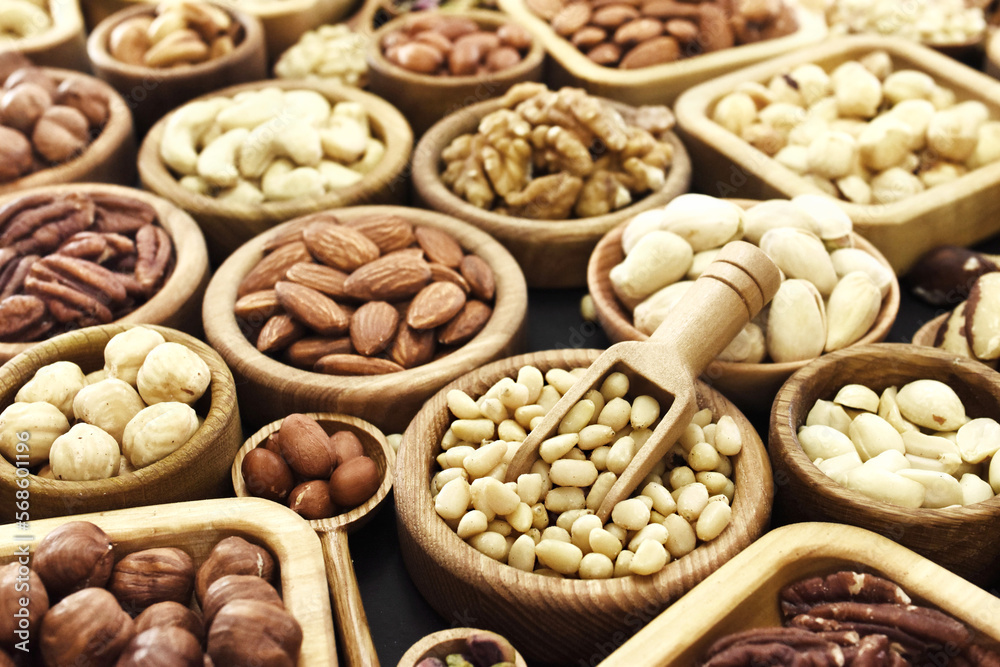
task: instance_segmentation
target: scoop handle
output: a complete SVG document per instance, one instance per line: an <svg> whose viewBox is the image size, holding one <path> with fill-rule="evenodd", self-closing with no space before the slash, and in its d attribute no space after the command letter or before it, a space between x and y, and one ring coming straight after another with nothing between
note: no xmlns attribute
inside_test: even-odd
<svg viewBox="0 0 1000 667"><path fill-rule="evenodd" d="M324 553L329 588L332 601L336 628L338 632L345 661L349 667L379 667L379 662L362 602L356 576L349 551L347 534L343 527L319 533Z"/></svg>

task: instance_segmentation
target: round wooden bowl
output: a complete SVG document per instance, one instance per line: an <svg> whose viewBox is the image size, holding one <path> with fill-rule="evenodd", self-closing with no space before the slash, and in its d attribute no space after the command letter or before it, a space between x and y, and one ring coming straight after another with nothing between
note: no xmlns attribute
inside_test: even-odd
<svg viewBox="0 0 1000 667"><path fill-rule="evenodd" d="M478 625L507 637L528 660L559 664L590 664L593 657L603 658L629 636L766 531L774 489L767 454L756 431L742 413L718 392L701 382L697 382L698 408L710 407L717 417L730 414L740 427L744 447L733 460L735 491L731 524L716 539L671 562L657 574L600 580L560 579L524 572L492 559L470 546L436 513L430 487L441 439L452 420L445 393L458 388L477 398L502 377L515 377L522 366L532 364L544 373L550 369L588 366L602 351L590 349L565 349L530 353L501 360L461 376L429 399L405 431L397 456L395 498L399 538L405 565L420 592L438 612L448 619L473 610Z"/></svg>
<svg viewBox="0 0 1000 667"><path fill-rule="evenodd" d="M293 90L309 89L320 93L332 102L349 101L361 104L368 113L373 135L386 144L385 155L376 167L355 184L317 198L303 198L284 201L273 201L254 206L220 202L211 197L195 193L183 187L162 160L159 151L165 127L172 115L167 115L156 123L143 140L138 157L139 176L144 186L189 212L200 225L206 238L213 263L219 264L246 241L280 223L312 212L361 204L387 204L404 203L407 194L406 169L413 146L413 136L405 117L394 107L375 95L330 81L266 80L229 87L200 97L195 100L219 96L231 97L240 92L271 87Z"/></svg>
<svg viewBox="0 0 1000 667"><path fill-rule="evenodd" d="M102 131L81 154L67 162L32 173L10 182L0 182L0 195L22 191L29 188L55 184L89 182L133 185L136 173L136 147L132 116L129 106L119 94L106 83L92 76L71 70L44 68L45 72L59 82L71 77L85 77L106 93L109 103L109 117Z"/></svg>
<svg viewBox="0 0 1000 667"><path fill-rule="evenodd" d="M995 78L1000 78L1000 31L993 27L989 32L985 44L985 69L986 73Z"/></svg>
<svg viewBox="0 0 1000 667"><path fill-rule="evenodd" d="M44 4L52 19L52 26L44 32L18 40L12 44L5 44L4 48L12 48L31 59L36 65L46 67L64 68L86 72L90 70L86 51L86 35L83 18L78 0L57 0Z"/></svg>
<svg viewBox="0 0 1000 667"><path fill-rule="evenodd" d="M174 329L153 325L143 325L160 332L168 342L182 343L198 354L211 369L211 382L205 395L193 406L206 419L186 444L160 461L125 475L94 481L64 481L29 475L30 515L34 519L214 497L227 494L231 464L242 438L233 377L220 356L207 345L194 337ZM41 367L57 361L73 361L86 373L101 369L104 364L103 350L113 336L136 325L115 323L82 329L61 335L35 345L0 367L0 410L12 403L17 391ZM0 463L0 508L14 517L18 476L15 467L4 458Z"/></svg>
<svg viewBox="0 0 1000 667"><path fill-rule="evenodd" d="M960 396L970 417L1000 417L1000 375L979 362L925 347L898 343L880 343L846 348L819 358L792 375L778 392L771 415L768 445L777 486L776 513L780 509L790 521L830 521L862 527L888 537L980 586L991 581L1000 565L1000 540L995 529L1000 518L1000 497L971 506L939 509L909 509L875 500L838 484L817 468L802 450L796 434L817 399L830 400L845 383L861 383L880 393L884 388L923 378L936 379L949 385Z"/></svg>
<svg viewBox="0 0 1000 667"><path fill-rule="evenodd" d="M490 265L495 275L496 289L493 315L482 331L459 349L444 357L402 372L371 376L337 376L302 370L285 364L262 353L244 336L233 313L239 282L262 257L262 250L273 234L264 234L249 241L227 259L212 276L204 299L203 320L207 339L226 361L235 375L244 419L255 426L278 419L293 412L334 411L353 415L371 422L387 433L401 432L426 399L458 375L496 359L523 350L526 343L527 288L517 264L504 248L486 234L463 222L432 211L386 206L362 206L336 210L336 216L343 221L375 214L400 214L417 225L433 227L446 231L467 251L478 255ZM274 228L273 236L303 225L302 221L294 220Z"/></svg>
<svg viewBox="0 0 1000 667"><path fill-rule="evenodd" d="M487 636L499 641L507 641L502 636L489 631L466 627L459 627L439 631L425 636L412 645L404 654L398 663L396 667L415 667L423 660L429 658L437 658L443 662L448 655L464 652L466 639L472 635ZM520 652L516 652L514 663L516 667L528 667Z"/></svg>
<svg viewBox="0 0 1000 667"><path fill-rule="evenodd" d="M475 132L482 117L502 107L500 100L487 100L467 107L444 118L429 129L420 140L413 153L412 174L415 198L422 205L469 222L499 240L514 256L523 269L529 287L545 288L580 287L586 285L586 270L588 258L601 237L622 222L642 211L664 205L678 195L687 191L691 180L691 166L687 151L677 136L671 132L668 136L674 152L673 160L664 186L627 207L602 216L552 221L512 217L479 208L453 193L440 179L440 157L442 150L460 135Z"/></svg>
<svg viewBox="0 0 1000 667"><path fill-rule="evenodd" d="M165 113L196 97L228 86L267 78L267 58L263 29L257 18L237 8L219 4L240 27L241 40L229 54L195 65L171 68L156 68L126 63L112 56L108 47L110 34L124 20L139 16L156 16L156 4L135 4L116 12L99 23L90 34L87 43L87 50L95 75L108 83L126 99L132 110L137 133L141 137Z"/></svg>
<svg viewBox="0 0 1000 667"><path fill-rule="evenodd" d="M712 361L701 377L745 411L766 415L777 391L790 375L807 364L807 361L777 363L769 361L755 364L739 362ZM590 258L587 277L588 290L593 300L599 324L613 343L628 340L645 340L649 337L634 327L631 314L616 297L609 278L610 270L623 260L621 241L624 223L610 232L601 239ZM887 295L882 302L882 306L875 324L855 345L880 342L887 336L898 314L900 299L898 280L894 280ZM886 268L891 268L879 251L859 235L852 234L854 245L875 256Z"/></svg>
<svg viewBox="0 0 1000 667"><path fill-rule="evenodd" d="M174 245L175 265L171 275L156 294L129 314L117 320L114 324L155 324L177 329L196 336L201 334L200 306L209 280L209 268L207 250L201 230L188 214L161 198L141 190L114 185L94 184L71 184L45 187L0 197L0 207L13 200L36 193L104 193L120 195L147 203L157 211L159 224L170 236ZM0 363L8 360L37 343L0 343Z"/></svg>
<svg viewBox="0 0 1000 667"><path fill-rule="evenodd" d="M917 345L934 347L938 332L950 315L950 311L932 319L921 326L914 334L911 341L912 345Z"/></svg>
<svg viewBox="0 0 1000 667"><path fill-rule="evenodd" d="M396 18L380 27L373 35L365 55L369 67L367 89L384 98L398 108L407 110L407 116L415 135L419 137L438 120L471 104L502 95L514 84L525 81L541 81L545 51L539 40L533 37L531 47L520 63L509 69L480 76L437 76L415 73L391 62L384 56L381 43L386 34L407 27L416 17L408 14ZM508 16L499 12L486 10L467 10L459 12L440 12L449 15L456 15L470 18L483 28L495 31L498 27L511 20ZM418 17L427 12L418 12Z"/></svg>

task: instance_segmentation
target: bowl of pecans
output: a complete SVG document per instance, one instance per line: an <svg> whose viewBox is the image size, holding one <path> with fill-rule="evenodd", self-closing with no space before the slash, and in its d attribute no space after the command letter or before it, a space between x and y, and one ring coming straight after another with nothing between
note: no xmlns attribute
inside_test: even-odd
<svg viewBox="0 0 1000 667"><path fill-rule="evenodd" d="M524 347L527 294L524 278L510 254L491 237L463 222L435 212L388 206L360 206L332 210L295 219L249 241L226 260L213 275L204 299L203 317L206 336L236 374L244 417L261 425L294 412L337 411L370 421L385 432L400 432L426 399L454 376Z"/></svg>

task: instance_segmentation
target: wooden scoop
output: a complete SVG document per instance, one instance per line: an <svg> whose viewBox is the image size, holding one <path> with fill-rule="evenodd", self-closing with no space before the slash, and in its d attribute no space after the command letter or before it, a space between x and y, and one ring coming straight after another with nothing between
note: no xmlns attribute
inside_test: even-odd
<svg viewBox="0 0 1000 667"><path fill-rule="evenodd" d="M595 514L606 523L614 505L627 498L679 438L697 410L694 380L776 293L781 280L779 270L763 251L746 241L728 243L657 328L647 341L623 341L610 346L589 368L585 375L568 390L524 440L507 468L506 481L515 481L520 474L527 473L535 460L540 444L553 434L570 409L590 390L598 388L603 378L611 372L620 371L630 375L632 390L647 393L669 407L649 438L611 488Z"/></svg>

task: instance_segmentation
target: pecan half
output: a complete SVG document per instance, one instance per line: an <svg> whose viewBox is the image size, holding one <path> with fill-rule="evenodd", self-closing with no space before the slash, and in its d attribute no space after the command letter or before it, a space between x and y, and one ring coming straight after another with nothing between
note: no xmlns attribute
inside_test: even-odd
<svg viewBox="0 0 1000 667"><path fill-rule="evenodd" d="M35 233L50 223L57 223L73 216L70 227L75 229L67 237L92 223L94 207L90 199L77 195L69 195L57 200L34 207L22 208L11 217L0 236L0 245L7 246L32 238ZM35 243L49 242L58 235L62 228L61 226L43 234ZM53 247L59 246L57 241ZM80 216L75 218L74 213Z"/></svg>
<svg viewBox="0 0 1000 667"><path fill-rule="evenodd" d="M897 584L876 575L845 571L841 571L822 577L815 577L799 581L784 588L779 595L782 610L786 617L804 613L817 604L847 601L877 603L893 603L907 605L911 603L911 599Z"/></svg>
<svg viewBox="0 0 1000 667"><path fill-rule="evenodd" d="M7 342L13 342L25 340L22 336L30 329L42 321L46 313L46 308L44 302L36 296L24 295L14 295L0 301L0 340Z"/></svg>
<svg viewBox="0 0 1000 667"><path fill-rule="evenodd" d="M881 603L843 602L837 602L814 606L810 612L811 616L842 621L875 624L896 628L920 640L931 643L950 644L960 647L968 645L971 639L971 633L965 625L949 615L931 608L914 605L902 605Z"/></svg>
<svg viewBox="0 0 1000 667"><path fill-rule="evenodd" d="M136 245L137 255L134 276L141 287L149 294L155 292L166 277L173 254L172 242L168 233L160 227L150 223L140 228L136 234Z"/></svg>
<svg viewBox="0 0 1000 667"><path fill-rule="evenodd" d="M57 301L71 309L79 312L80 316L79 321L82 326L92 323L109 323L113 318L110 309L103 303L89 294L59 282L36 278L30 271L25 280L24 288L27 293L44 299ZM54 310L50 302L49 311Z"/></svg>
<svg viewBox="0 0 1000 667"><path fill-rule="evenodd" d="M22 289L25 279L32 265L41 258L36 255L29 255L9 263L0 274L0 300L17 293Z"/></svg>
<svg viewBox="0 0 1000 667"><path fill-rule="evenodd" d="M47 205L56 200L53 195L39 193L14 200L0 207L0 236L5 233L14 217L25 211Z"/></svg>
<svg viewBox="0 0 1000 667"><path fill-rule="evenodd" d="M156 210L145 202L135 199L107 193L92 193L91 197L96 205L95 224L97 231L123 233L136 232L145 225L150 224L157 218Z"/></svg>
<svg viewBox="0 0 1000 667"><path fill-rule="evenodd" d="M125 287L117 274L101 266L86 260L60 255L50 255L33 264L30 274L38 279L52 281L65 285L90 296L106 304L117 304L124 301L128 295Z"/></svg>

